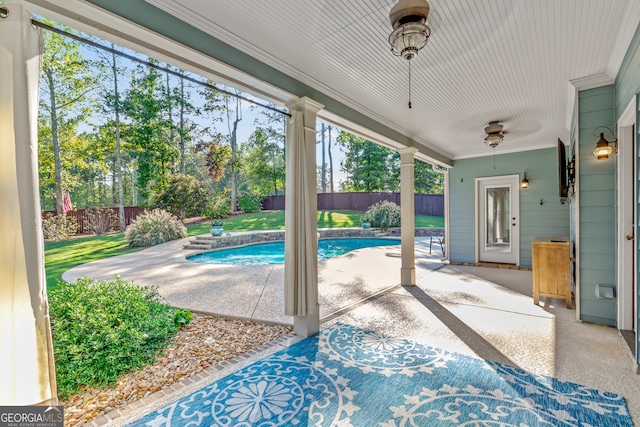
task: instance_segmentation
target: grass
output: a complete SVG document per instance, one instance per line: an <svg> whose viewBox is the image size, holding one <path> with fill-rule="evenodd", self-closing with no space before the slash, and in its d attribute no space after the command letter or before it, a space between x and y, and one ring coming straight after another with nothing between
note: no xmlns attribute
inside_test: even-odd
<svg viewBox="0 0 640 427"><path fill-rule="evenodd" d="M62 274L67 270L78 265L104 258L141 250L142 248L129 249L123 233L74 238L63 241L45 243L45 267L48 289L56 288ZM278 229L284 229L284 211L263 211L254 213L235 216L223 220L225 232ZM318 228L331 228L354 227L359 226L363 211L318 211ZM431 216L415 215L415 227L431 227L440 228L444 227L444 218ZM200 223L187 225L188 236L192 236L210 233L210 220Z"/></svg>

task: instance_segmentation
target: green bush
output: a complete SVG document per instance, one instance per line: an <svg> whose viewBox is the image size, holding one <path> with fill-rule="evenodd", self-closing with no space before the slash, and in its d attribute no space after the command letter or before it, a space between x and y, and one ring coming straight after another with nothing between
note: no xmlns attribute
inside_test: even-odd
<svg viewBox="0 0 640 427"><path fill-rule="evenodd" d="M241 194L237 197L238 209L243 213L248 213L259 212L262 208L262 198L252 193L246 192Z"/></svg>
<svg viewBox="0 0 640 427"><path fill-rule="evenodd" d="M177 216L182 218L203 215L207 207L207 201L210 195L205 186L199 180L192 176L180 174L174 174L169 177L167 189L157 196L154 200L155 204L159 205Z"/></svg>
<svg viewBox="0 0 640 427"><path fill-rule="evenodd" d="M175 310L169 306L162 304L156 290L125 282L117 278L113 281L96 281L82 276L75 284L60 282L57 289L49 291L49 303L59 396L63 399L82 391L86 387L101 387L113 384L119 376L153 362L157 350L166 346L170 337L174 335L179 327ZM182 317L189 316L180 310Z"/></svg>
<svg viewBox="0 0 640 427"><path fill-rule="evenodd" d="M77 233L78 229L77 219L73 216L59 215L54 215L49 213L44 216L42 224L44 241L57 241L69 238Z"/></svg>
<svg viewBox="0 0 640 427"><path fill-rule="evenodd" d="M218 194L208 203L206 210L206 216L209 218L224 218L228 217L231 213L231 199L227 196L222 194Z"/></svg>
<svg viewBox="0 0 640 427"><path fill-rule="evenodd" d="M384 231L391 227L396 227L400 226L400 220L401 216L400 211L400 207L395 203L388 201L381 201L369 207L366 213L363 215L362 222L370 222L372 227L377 227Z"/></svg>
<svg viewBox="0 0 640 427"><path fill-rule="evenodd" d="M180 220L166 211L158 209L146 212L138 216L129 226L125 232L125 238L128 242L130 247L144 247L151 246L173 240L183 238L187 236L187 229Z"/></svg>

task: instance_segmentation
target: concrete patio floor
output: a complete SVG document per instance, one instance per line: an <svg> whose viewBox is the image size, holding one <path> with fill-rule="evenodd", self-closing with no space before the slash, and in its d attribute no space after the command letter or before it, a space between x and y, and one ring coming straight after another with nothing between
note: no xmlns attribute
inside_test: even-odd
<svg viewBox="0 0 640 427"><path fill-rule="evenodd" d="M400 247L383 247L361 250L319 263L321 318L324 326L338 322L414 340L423 344L515 366L536 374L545 375L624 395L635 425L640 424L640 376L635 373L635 364L628 348L615 328L583 323L575 319L575 310L566 309L562 300L542 298L540 306L534 305L531 295L531 271L526 271L450 265L441 262L442 251L436 245L429 256L428 238L416 238L416 287L406 288L399 286ZM150 248L140 252L102 260L74 268L63 275L64 280L73 280L83 274L93 278L112 279L116 273L141 285L155 285L169 304L220 315L291 324L291 319L283 315L283 266L227 267L193 264L183 258L189 253L181 248L184 242L176 241ZM208 371L158 396L152 395L101 421L114 425L122 425L166 404L290 344L300 338L289 337L229 364Z"/></svg>

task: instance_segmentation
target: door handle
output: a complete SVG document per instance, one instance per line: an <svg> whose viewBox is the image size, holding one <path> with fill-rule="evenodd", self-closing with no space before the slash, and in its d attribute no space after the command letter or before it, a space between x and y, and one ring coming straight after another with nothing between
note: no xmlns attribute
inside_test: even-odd
<svg viewBox="0 0 640 427"><path fill-rule="evenodd" d="M634 235L626 235L626 239L628 240L632 240L634 239Z"/></svg>

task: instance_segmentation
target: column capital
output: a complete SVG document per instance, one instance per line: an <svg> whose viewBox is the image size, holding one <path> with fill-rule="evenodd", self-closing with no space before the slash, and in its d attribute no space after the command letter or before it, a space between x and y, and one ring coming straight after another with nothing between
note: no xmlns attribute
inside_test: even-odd
<svg viewBox="0 0 640 427"><path fill-rule="evenodd" d="M314 113L314 114L320 111L323 107L325 106L307 97L302 97L286 104L285 105L289 110L294 111L301 111L303 112L308 111Z"/></svg>
<svg viewBox="0 0 640 427"><path fill-rule="evenodd" d="M418 152L419 151L417 148L413 147L404 147L397 150L401 155L406 154L414 154Z"/></svg>

